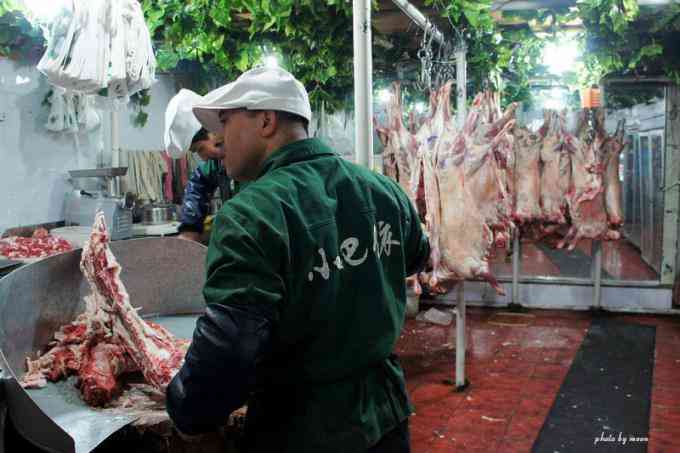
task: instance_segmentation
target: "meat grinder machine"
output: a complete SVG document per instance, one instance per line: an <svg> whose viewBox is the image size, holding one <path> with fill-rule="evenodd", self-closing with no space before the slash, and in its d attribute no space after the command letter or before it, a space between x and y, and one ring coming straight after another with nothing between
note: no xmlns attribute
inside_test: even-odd
<svg viewBox="0 0 680 453"><path fill-rule="evenodd" d="M91 226L96 212L100 210L104 212L107 228L111 235L111 240L127 239L132 237L132 209L127 207L124 198L120 196L119 191L120 183L119 178L127 174L127 167L115 167L80 170L69 170L71 184L73 185L73 190L66 193L65 198L65 224L68 226L72 225ZM97 184L95 190L83 190L81 180L87 178L94 178Z"/></svg>
<svg viewBox="0 0 680 453"><path fill-rule="evenodd" d="M113 413L87 406L71 380L54 383L50 382L42 389L23 389L19 383L26 370L25 358L39 351L43 351L59 327L72 321L84 310L83 297L91 292L79 268L81 249L53 256L15 270L0 280L0 405L5 404L12 424L21 436L45 451L59 453L88 453L118 431L139 420L134 413ZM175 238L144 238L112 242L109 247L123 268L121 277L129 293L132 305L140 308L140 315L162 325L179 338L190 339L198 316L205 308L201 291L205 278L205 266L206 248L200 244ZM2 411L0 406L0 426L2 424ZM3 449L0 433L0 453Z"/></svg>

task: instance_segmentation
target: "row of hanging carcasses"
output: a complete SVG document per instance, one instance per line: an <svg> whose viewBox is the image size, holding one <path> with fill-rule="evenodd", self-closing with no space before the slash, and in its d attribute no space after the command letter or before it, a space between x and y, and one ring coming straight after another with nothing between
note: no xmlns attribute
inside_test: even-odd
<svg viewBox="0 0 680 453"><path fill-rule="evenodd" d="M432 247L430 269L413 282L418 292L422 282L433 292L445 292L462 279L483 279L500 293L504 292L490 270L488 258L494 247L507 247L515 227L536 236L558 233L564 235L557 247L574 248L580 239L612 240L621 238L619 229L623 223L619 174L619 155L623 146L623 124L613 136L605 133L603 110L579 112L578 124L574 133L567 130L564 112L545 110L543 126L535 133L518 124L515 115L517 104L511 104L502 112L498 94L486 91L477 95L470 108L462 128L457 127L451 113L450 100L451 82L431 94L429 111L417 131L404 125L399 83L395 82L387 114L389 123L384 127L376 124L378 134L385 148L383 154L384 173L398 181L409 196L424 220Z"/></svg>

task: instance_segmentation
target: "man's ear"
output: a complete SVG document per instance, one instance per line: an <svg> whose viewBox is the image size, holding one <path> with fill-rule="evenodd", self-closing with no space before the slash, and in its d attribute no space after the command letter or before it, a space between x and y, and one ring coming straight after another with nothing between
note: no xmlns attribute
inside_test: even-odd
<svg viewBox="0 0 680 453"><path fill-rule="evenodd" d="M268 110L264 110L261 119L261 132L263 137L268 138L274 135L277 131L279 122L278 119L278 115L274 111Z"/></svg>

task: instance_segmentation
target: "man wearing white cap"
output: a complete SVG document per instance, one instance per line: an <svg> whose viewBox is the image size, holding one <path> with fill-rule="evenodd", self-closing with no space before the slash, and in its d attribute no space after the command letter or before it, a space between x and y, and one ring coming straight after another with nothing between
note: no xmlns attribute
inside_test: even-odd
<svg viewBox="0 0 680 453"><path fill-rule="evenodd" d="M181 89L171 100L168 104L165 115L165 128L164 139L166 152L173 158L180 158L189 150L196 153L204 162L191 174L183 195L179 226L180 238L197 241L201 240L204 227L204 222L208 214L210 201L215 192L219 188L221 200L225 201L233 195L231 180L226 174L222 161L224 154L222 147L221 135L208 132L196 118L192 110L194 105L202 101L202 97L190 90Z"/></svg>
<svg viewBox="0 0 680 453"><path fill-rule="evenodd" d="M306 136L311 114L307 91L292 75L280 68L256 68L209 94L194 109L197 118L209 131L222 132L226 148L224 162L227 173L238 181L253 181L224 205L216 217L208 251L206 281L203 293L208 307L198 321L184 365L168 387L167 408L179 431L191 435L209 432L224 423L229 413L248 402L244 452L396 453L409 451L408 416L413 412L406 391L403 372L392 352L403 325L406 302L405 278L421 269L429 255L429 245L408 197L393 180L346 161L320 141Z"/></svg>

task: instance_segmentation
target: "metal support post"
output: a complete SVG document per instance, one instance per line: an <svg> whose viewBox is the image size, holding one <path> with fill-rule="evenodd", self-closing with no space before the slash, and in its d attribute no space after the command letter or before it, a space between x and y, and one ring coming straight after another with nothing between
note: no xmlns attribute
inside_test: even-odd
<svg viewBox="0 0 680 453"><path fill-rule="evenodd" d="M515 228L515 231L513 237L513 244L512 267L512 304L520 304L519 297L519 283L518 283L520 267L520 239L519 228Z"/></svg>
<svg viewBox="0 0 680 453"><path fill-rule="evenodd" d="M461 281L457 286L457 299L456 322L456 356L455 379L456 390L462 390L467 386L467 382L465 378L465 364L466 342L466 306L464 292L464 281Z"/></svg>
<svg viewBox="0 0 680 453"><path fill-rule="evenodd" d="M372 108L373 101L372 92L372 50L371 27L371 0L353 0L353 31L354 53L354 90L356 163L369 168L373 169L373 140L372 119L373 115Z"/></svg>
<svg viewBox="0 0 680 453"><path fill-rule="evenodd" d="M456 107L456 123L459 129L462 130L466 119L466 104L467 94L466 90L467 76L467 66L466 55L467 49L464 43L459 43L457 48L455 49L456 69L456 92L457 96Z"/></svg>
<svg viewBox="0 0 680 453"><path fill-rule="evenodd" d="M120 166L120 128L118 112L113 107L110 114L111 124L111 167L115 168ZM119 178L113 178L112 184L113 196L120 196L120 183Z"/></svg>
<svg viewBox="0 0 680 453"><path fill-rule="evenodd" d="M602 242L599 240L593 240L592 245L592 254L593 258L592 263L592 276L594 288L593 295L593 308L600 309L601 307L601 282L602 260Z"/></svg>

